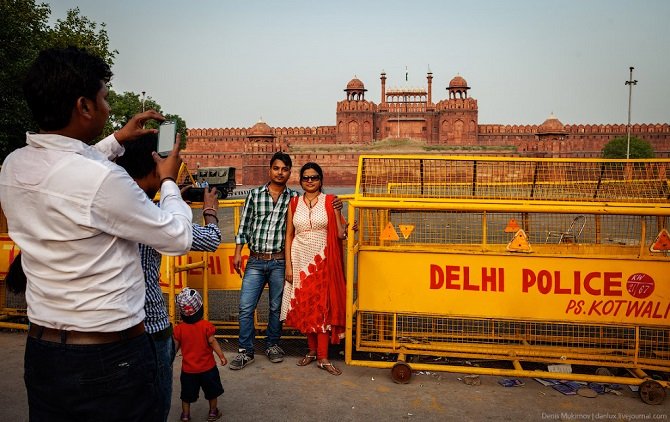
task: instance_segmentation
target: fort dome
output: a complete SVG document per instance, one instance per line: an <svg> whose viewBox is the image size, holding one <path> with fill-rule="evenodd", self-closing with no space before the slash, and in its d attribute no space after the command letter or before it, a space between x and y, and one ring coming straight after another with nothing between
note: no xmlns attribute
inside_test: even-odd
<svg viewBox="0 0 670 422"><path fill-rule="evenodd" d="M266 123L260 120L248 131L248 136L252 136L256 137L261 136L274 136L273 129Z"/></svg>
<svg viewBox="0 0 670 422"><path fill-rule="evenodd" d="M451 80L449 84L449 88L468 88L467 83L465 79L459 75L458 75L451 79Z"/></svg>
<svg viewBox="0 0 670 422"><path fill-rule="evenodd" d="M566 133L564 125L559 121L552 112L549 117L539 126L537 130L537 134L562 134Z"/></svg>
<svg viewBox="0 0 670 422"><path fill-rule="evenodd" d="M356 77L349 81L347 85L346 90L365 90L364 83Z"/></svg>

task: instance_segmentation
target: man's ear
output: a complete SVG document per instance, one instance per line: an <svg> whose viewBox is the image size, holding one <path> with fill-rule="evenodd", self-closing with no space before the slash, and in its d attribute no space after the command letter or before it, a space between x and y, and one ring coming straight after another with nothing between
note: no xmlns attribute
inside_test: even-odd
<svg viewBox="0 0 670 422"><path fill-rule="evenodd" d="M90 104L90 100L85 97L82 96L77 99L75 108L80 115L84 115L89 116L92 105Z"/></svg>

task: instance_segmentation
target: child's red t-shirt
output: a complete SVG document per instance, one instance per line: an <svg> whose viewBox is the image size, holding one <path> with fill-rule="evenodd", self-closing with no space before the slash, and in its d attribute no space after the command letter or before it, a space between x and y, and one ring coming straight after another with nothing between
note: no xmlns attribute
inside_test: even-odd
<svg viewBox="0 0 670 422"><path fill-rule="evenodd" d="M193 324L190 324L182 322L175 327L174 332L174 337L180 344L183 356L182 367L182 371L186 373L200 373L205 372L216 366L213 354L213 350L208 341L209 337L215 334L215 327L208 321L203 319Z"/></svg>

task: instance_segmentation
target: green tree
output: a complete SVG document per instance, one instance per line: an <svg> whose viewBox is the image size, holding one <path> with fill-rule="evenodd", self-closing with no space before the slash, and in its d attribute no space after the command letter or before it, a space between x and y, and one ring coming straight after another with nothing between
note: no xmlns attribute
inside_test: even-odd
<svg viewBox="0 0 670 422"><path fill-rule="evenodd" d="M622 137L616 137L609 141L604 147L602 151L603 158L614 159L625 159L628 145L627 136ZM634 136L630 136L630 143L629 158L633 159L652 158L655 156L654 150L650 143Z"/></svg>
<svg viewBox="0 0 670 422"><path fill-rule="evenodd" d="M37 3L33 0L0 0L0 90L0 162L14 149L25 146L25 131L38 129L24 100L22 89L22 83L27 69L39 52L43 48L74 46L86 49L99 56L112 66L118 50L110 50L108 34L104 23L99 24L80 14L79 8L69 9L64 19L57 20L52 29L48 24L51 11L46 3ZM110 101L113 113L105 130L106 135L121 127L134 114L142 110L138 94L126 93L120 96L110 90ZM170 114L165 116L178 122L178 129L182 135L182 141L185 142L186 125L183 119L177 115ZM149 98L145 103L146 109L153 108L161 112L160 106Z"/></svg>
<svg viewBox="0 0 670 422"><path fill-rule="evenodd" d="M98 24L87 17L80 15L80 9L77 7L67 11L65 19L58 19L53 29L48 29L47 41L44 47L63 47L74 46L86 49L106 61L111 67L118 51L109 49L109 38L106 29L106 23L101 23L98 30Z"/></svg>
<svg viewBox="0 0 670 422"><path fill-rule="evenodd" d="M0 79L0 160L4 160L7 154L25 144L25 131L30 130L35 130L36 126L22 94L22 83L28 67L44 44L48 32L47 21L50 14L50 8L45 4L37 4L32 0L0 0Z"/></svg>
<svg viewBox="0 0 670 422"><path fill-rule="evenodd" d="M130 119L134 115L144 110L154 109L165 116L166 120L172 120L176 122L177 132L181 134L181 147L185 147L186 137L186 123L179 115L175 114L164 113L161 106L150 97L145 98L143 105L139 94L132 92L125 92L122 94L118 94L114 91L110 89L108 99L111 109L110 117L106 125L101 138L110 134L124 126ZM146 127L151 128L158 128L158 122L153 121L149 121Z"/></svg>

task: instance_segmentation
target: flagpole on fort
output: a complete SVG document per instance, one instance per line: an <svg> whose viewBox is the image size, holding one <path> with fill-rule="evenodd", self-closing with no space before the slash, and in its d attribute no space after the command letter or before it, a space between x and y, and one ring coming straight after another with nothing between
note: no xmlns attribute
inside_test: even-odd
<svg viewBox="0 0 670 422"><path fill-rule="evenodd" d="M140 92L142 93L142 112L146 111L145 110L145 96L146 92L144 91Z"/></svg>
<svg viewBox="0 0 670 422"><path fill-rule="evenodd" d="M630 146L631 124L631 109L632 89L633 85L636 85L638 81L632 79L632 76L634 68L632 65L629 69L630 73L629 80L624 83L629 86L628 114L627 133L627 142L626 159L630 159Z"/></svg>

